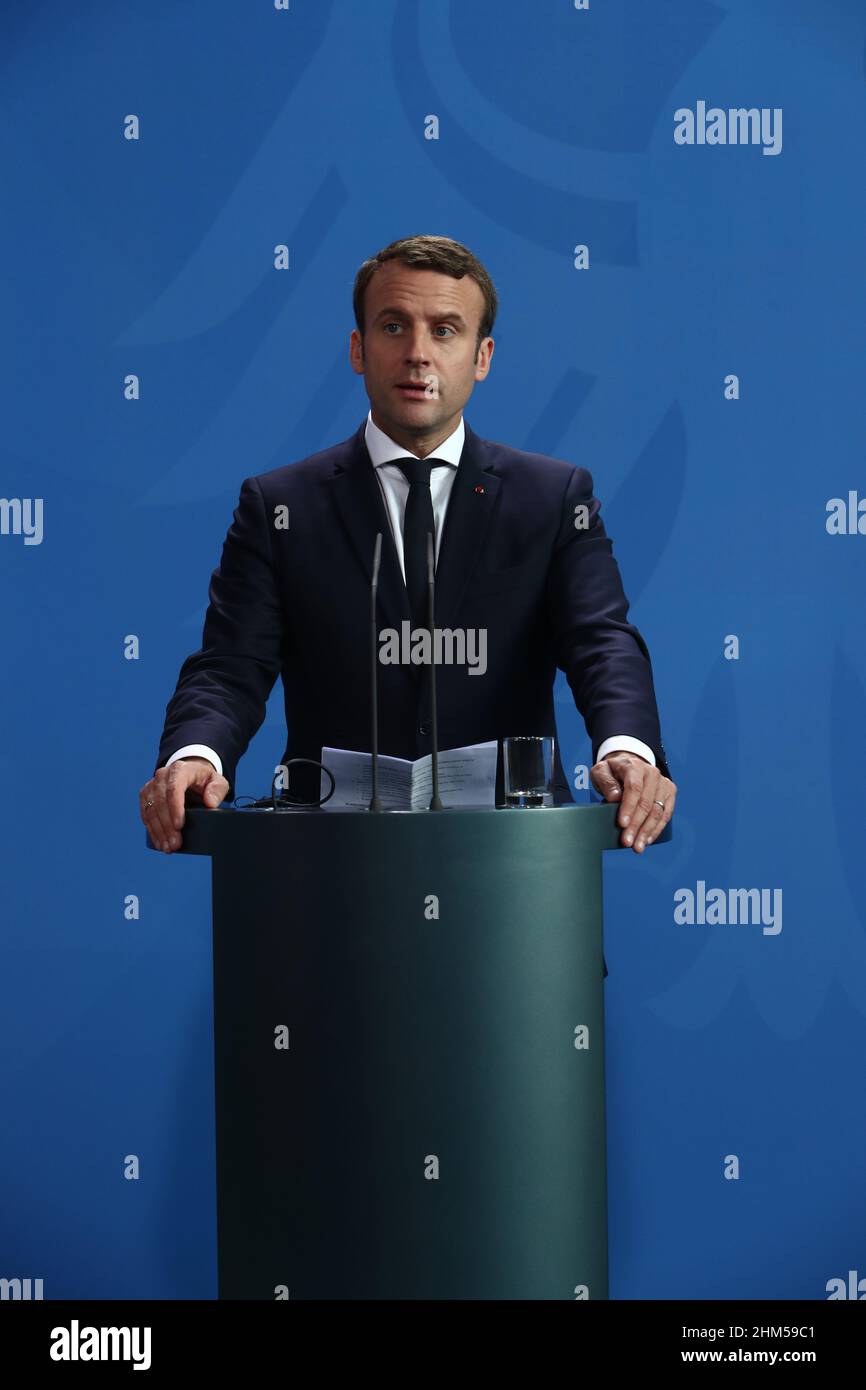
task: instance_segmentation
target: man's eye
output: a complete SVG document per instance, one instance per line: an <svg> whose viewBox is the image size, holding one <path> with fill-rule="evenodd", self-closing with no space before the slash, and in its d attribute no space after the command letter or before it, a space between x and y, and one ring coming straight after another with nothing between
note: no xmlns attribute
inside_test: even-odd
<svg viewBox="0 0 866 1390"><path fill-rule="evenodd" d="M449 325L437 325L434 331L438 334L442 329L445 335L453 335L455 331L453 327ZM383 324L383 328L388 336L395 336L388 331L392 328L400 330L401 325L393 321Z"/></svg>

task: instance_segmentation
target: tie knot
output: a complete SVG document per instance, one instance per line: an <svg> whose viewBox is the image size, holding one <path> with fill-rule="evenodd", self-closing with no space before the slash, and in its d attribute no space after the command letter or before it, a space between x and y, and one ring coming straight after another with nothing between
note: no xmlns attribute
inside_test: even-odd
<svg viewBox="0 0 866 1390"><path fill-rule="evenodd" d="M432 458L423 459L409 456L392 460L400 468L410 485L421 484L429 487L432 468L439 465L439 461Z"/></svg>

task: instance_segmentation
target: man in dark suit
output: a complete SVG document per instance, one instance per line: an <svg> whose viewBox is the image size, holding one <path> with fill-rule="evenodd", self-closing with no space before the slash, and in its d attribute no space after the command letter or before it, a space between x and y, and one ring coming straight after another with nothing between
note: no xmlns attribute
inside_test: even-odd
<svg viewBox="0 0 866 1390"><path fill-rule="evenodd" d="M437 706L441 749L522 734L555 734L553 684L557 668L564 670L593 745L592 782L608 801L619 801L623 842L639 852L658 835L673 813L676 788L668 776L647 647L628 617L628 605L587 469L480 438L462 418L463 406L490 369L497 298L489 275L469 250L448 238L419 236L393 243L361 266L355 282L350 364L364 379L371 406L367 420L346 440L305 459L244 481L219 565L212 575L202 646L184 662L166 717L155 774L140 791L140 810L153 842L167 853L179 847L186 803L215 807L235 794L236 765L264 718L266 701L278 674L282 676L288 737L284 758L319 759L323 745L369 751L369 592L375 536L383 534L379 598L380 627L415 632L425 624L425 535L434 535L436 563L436 627L484 635L484 661L438 667ZM423 665L382 663L379 682L380 752L413 759L430 751L429 673ZM292 770L292 798L317 799L320 774L304 766ZM557 755L556 800L572 799Z"/></svg>

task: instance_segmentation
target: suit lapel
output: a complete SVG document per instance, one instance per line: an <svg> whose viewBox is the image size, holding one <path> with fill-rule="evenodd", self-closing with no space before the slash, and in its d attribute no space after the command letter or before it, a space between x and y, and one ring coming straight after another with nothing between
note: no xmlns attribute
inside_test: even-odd
<svg viewBox="0 0 866 1390"><path fill-rule="evenodd" d="M464 420L464 444L447 507L436 570L436 627L448 627L481 551L501 483L487 461L484 443ZM337 466L330 480L332 494L345 531L369 584L376 533L381 531L383 539L378 598L382 624L398 627L403 620L411 621L408 597L382 496L365 441L365 419L352 440L348 457Z"/></svg>
<svg viewBox="0 0 866 1390"><path fill-rule="evenodd" d="M411 621L409 601L380 487L366 446L364 421L354 437L347 463L339 465L331 480L333 497L349 541L361 565L369 587L372 577L372 565L376 533L382 532L382 553L378 592L378 604L383 626L388 625L398 628L403 620Z"/></svg>

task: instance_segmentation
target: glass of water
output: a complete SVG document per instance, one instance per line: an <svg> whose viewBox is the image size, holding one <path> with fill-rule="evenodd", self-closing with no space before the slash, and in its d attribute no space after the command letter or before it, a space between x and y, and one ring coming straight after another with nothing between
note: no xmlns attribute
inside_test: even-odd
<svg viewBox="0 0 866 1390"><path fill-rule="evenodd" d="M553 805L553 772L554 740L553 736L516 736L503 738L504 778L505 799L507 807L540 807Z"/></svg>

